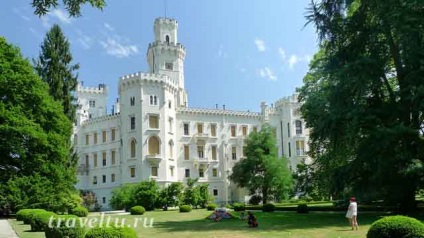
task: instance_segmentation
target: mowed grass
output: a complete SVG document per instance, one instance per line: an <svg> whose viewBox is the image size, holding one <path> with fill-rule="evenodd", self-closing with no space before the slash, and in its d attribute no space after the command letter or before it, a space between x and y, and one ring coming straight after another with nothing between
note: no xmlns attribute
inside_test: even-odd
<svg viewBox="0 0 424 238"><path fill-rule="evenodd" d="M143 227L144 220L138 221L136 229L139 237L170 238L250 238L279 237L302 238L364 238L372 222L388 214L380 213L364 213L359 215L360 231L351 231L344 213L336 212L312 212L308 214L298 214L294 212L276 212L270 213L254 212L259 222L259 228L248 228L246 223L238 219L225 219L220 222L214 222L205 218L212 212L200 209L187 213L180 213L177 211L161 211L147 212L142 216L120 215L112 215L110 224L113 224L116 217L121 223L125 218L125 224L133 226L135 222L135 218L147 218L146 225L150 225L150 219L153 219L152 227ZM44 232L30 232L30 227L14 220L9 220L12 226L21 238L44 238ZM99 214L90 214L89 219L95 217L99 218ZM235 211L233 214L238 215Z"/></svg>

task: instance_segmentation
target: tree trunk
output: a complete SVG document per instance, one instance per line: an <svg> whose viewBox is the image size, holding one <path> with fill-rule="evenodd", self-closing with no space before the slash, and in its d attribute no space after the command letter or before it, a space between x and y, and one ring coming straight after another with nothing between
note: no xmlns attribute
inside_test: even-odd
<svg viewBox="0 0 424 238"><path fill-rule="evenodd" d="M268 200L268 191L267 187L264 186L262 189L262 194L263 200L262 198L263 204L266 204Z"/></svg>

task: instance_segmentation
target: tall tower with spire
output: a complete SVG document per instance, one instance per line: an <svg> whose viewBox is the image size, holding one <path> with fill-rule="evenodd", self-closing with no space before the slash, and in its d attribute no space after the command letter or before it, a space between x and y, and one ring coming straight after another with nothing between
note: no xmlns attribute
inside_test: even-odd
<svg viewBox="0 0 424 238"><path fill-rule="evenodd" d="M149 73L166 75L178 84L178 91L177 106L187 106L187 94L184 87L184 65L186 50L184 46L178 42L177 34L178 24L177 20L166 18L157 18L154 23L154 29L155 41L149 44L147 55L147 59L149 67Z"/></svg>

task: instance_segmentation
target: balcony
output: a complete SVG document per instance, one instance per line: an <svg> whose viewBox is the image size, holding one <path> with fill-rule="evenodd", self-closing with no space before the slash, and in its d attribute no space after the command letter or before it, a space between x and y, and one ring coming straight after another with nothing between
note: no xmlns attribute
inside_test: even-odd
<svg viewBox="0 0 424 238"><path fill-rule="evenodd" d="M77 169L78 174L84 175L84 172L87 176L89 171L89 166L85 164L80 164Z"/></svg>
<svg viewBox="0 0 424 238"><path fill-rule="evenodd" d="M159 165L159 164L162 160L162 156L159 154L155 154L153 155L146 155L145 158L150 165Z"/></svg>
<svg viewBox="0 0 424 238"><path fill-rule="evenodd" d="M194 135L195 142L198 144L202 145L202 144L204 145L209 138L210 137L209 134L205 133L198 133Z"/></svg>

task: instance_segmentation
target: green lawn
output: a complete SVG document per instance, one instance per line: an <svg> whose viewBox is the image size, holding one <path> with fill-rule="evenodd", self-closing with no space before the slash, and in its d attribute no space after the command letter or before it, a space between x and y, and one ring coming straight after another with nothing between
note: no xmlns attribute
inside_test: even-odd
<svg viewBox="0 0 424 238"><path fill-rule="evenodd" d="M201 210L194 210L190 213L180 213L177 211L164 211L147 212L142 216L118 215L112 215L112 222L114 218L125 218L126 224L134 224L134 218L139 217L154 218L153 228L144 228L141 221L136 229L140 237L169 238L214 238L275 237L306 238L335 238L366 237L366 233L372 222L385 215L382 213L364 213L359 215L360 231L351 231L347 221L344 217L345 213L335 212L320 212L305 214L298 214L294 212L279 212L269 213L255 212L259 222L259 228L248 228L247 224L237 219L225 220L218 222L214 222L204 218L212 213L203 209ZM42 232L29 232L30 227L14 220L9 220L21 238L41 238L45 236ZM90 218L99 214L90 214Z"/></svg>

